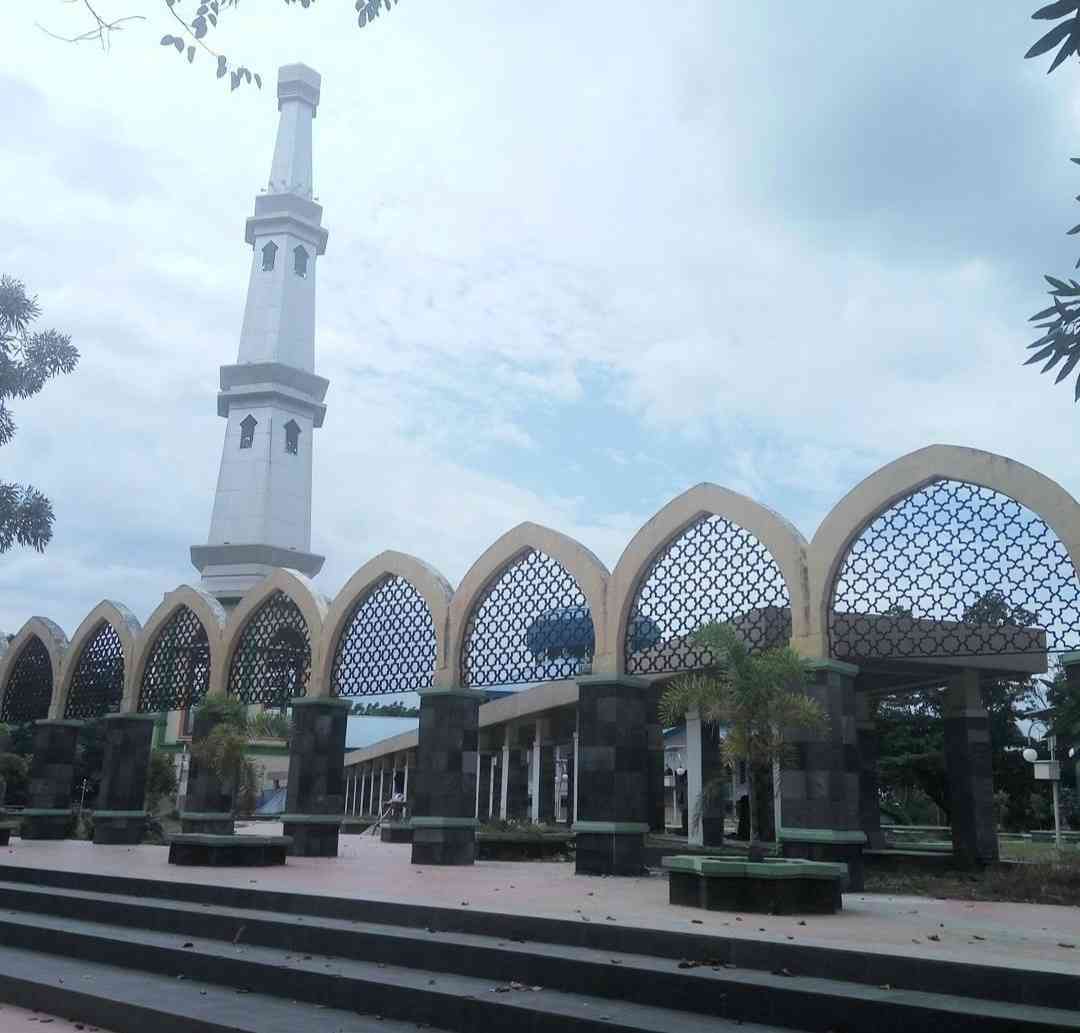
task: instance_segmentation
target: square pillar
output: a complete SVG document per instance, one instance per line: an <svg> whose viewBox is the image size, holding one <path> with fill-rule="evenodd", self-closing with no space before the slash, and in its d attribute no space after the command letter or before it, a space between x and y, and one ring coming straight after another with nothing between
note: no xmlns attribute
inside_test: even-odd
<svg viewBox="0 0 1080 1033"><path fill-rule="evenodd" d="M214 835L231 834L235 831L234 818L237 783L237 774L221 777L199 763L193 751L190 755L188 774L188 788L185 800L185 806L180 815L183 833ZM195 713L192 731L192 743L197 743L209 735L218 722L216 716L200 708Z"/></svg>
<svg viewBox="0 0 1080 1033"><path fill-rule="evenodd" d="M555 744L541 744L539 751L540 762L539 767L540 774L539 781L539 812L538 819L540 823L553 824L555 820L555 795L556 791L555 774L556 769L555 760Z"/></svg>
<svg viewBox="0 0 1080 1033"><path fill-rule="evenodd" d="M94 813L94 844L137 844L142 842L148 816L145 808L146 782L156 718L154 714L110 714L102 718L105 742L102 780Z"/></svg>
<svg viewBox="0 0 1080 1033"><path fill-rule="evenodd" d="M715 727L702 722L697 711L693 709L686 717L687 798L686 802L688 843L701 846L723 846L726 804L730 794L730 777L722 758L718 733ZM709 801L704 800L705 788L713 786Z"/></svg>
<svg viewBox="0 0 1080 1033"><path fill-rule="evenodd" d="M347 718L352 706L349 700L332 697L302 697L292 699L292 732L289 744L289 771L285 812L282 816L285 834L294 840L288 851L290 856L336 857L344 807L344 760Z"/></svg>
<svg viewBox="0 0 1080 1033"><path fill-rule="evenodd" d="M856 725L859 766L859 799L860 825L867 838L867 844L870 849L884 849L886 845L880 821L880 793L879 770L880 738L875 715L876 701L862 693L856 693Z"/></svg>
<svg viewBox="0 0 1080 1033"><path fill-rule="evenodd" d="M568 746L564 746L565 761L566 789L567 798L566 803L565 822L568 827L572 826L575 819L576 773L575 759L576 753L576 731L574 738Z"/></svg>
<svg viewBox="0 0 1080 1033"><path fill-rule="evenodd" d="M529 758L530 796L530 822L536 824L541 821L540 812L541 784L542 780L541 763L542 735L542 722L537 719L536 726Z"/></svg>
<svg viewBox="0 0 1080 1033"><path fill-rule="evenodd" d="M28 806L22 811L21 838L29 840L47 840L64 839L73 831L75 822L71 799L77 741L83 722L68 720L39 720L34 723L33 750L29 776Z"/></svg>
<svg viewBox="0 0 1080 1033"><path fill-rule="evenodd" d="M649 759L649 776L648 780L649 802L649 822L651 831L663 834L666 830L665 748L662 725L659 715L659 705L662 689L654 684L652 690L652 697L647 703L647 728Z"/></svg>
<svg viewBox="0 0 1080 1033"><path fill-rule="evenodd" d="M577 771L579 786L576 821L573 827L576 834L576 871L580 874L637 875L644 870L644 837L649 828L649 751L647 721L651 694L649 682L620 675L588 675L579 677L578 730L579 739Z"/></svg>
<svg viewBox="0 0 1080 1033"><path fill-rule="evenodd" d="M415 787L415 811L411 821L413 831L412 864L471 865L475 859L476 818L475 813L478 770L478 712L485 693L463 688L432 688L421 693L418 758L413 780Z"/></svg>
<svg viewBox="0 0 1080 1033"><path fill-rule="evenodd" d="M848 868L848 889L858 891L863 888L862 850L867 839L860 826L859 799L859 766L856 727L854 682L859 669L854 665L832 660L811 661L811 672L805 692L824 706L830 724L824 732L811 734L801 729L793 730L790 741L795 757L782 773L782 827L777 833L783 856L846 863Z"/></svg>
<svg viewBox="0 0 1080 1033"><path fill-rule="evenodd" d="M993 812L993 792L992 759L989 717L982 701L977 669L965 669L950 680L947 688L945 712L945 754L954 856L961 865L968 866L990 863L999 860L998 841Z"/></svg>
<svg viewBox="0 0 1080 1033"><path fill-rule="evenodd" d="M528 748L521 745L523 735L527 735L527 730L518 729L508 726L506 730L506 743L504 747L504 758L506 762L504 781L504 804L503 819L510 821L527 821L530 815L529 802L529 786L527 760Z"/></svg>
<svg viewBox="0 0 1080 1033"><path fill-rule="evenodd" d="M491 819L492 790L494 770L493 755L489 753L480 754L479 763L478 790L478 820L485 821Z"/></svg>

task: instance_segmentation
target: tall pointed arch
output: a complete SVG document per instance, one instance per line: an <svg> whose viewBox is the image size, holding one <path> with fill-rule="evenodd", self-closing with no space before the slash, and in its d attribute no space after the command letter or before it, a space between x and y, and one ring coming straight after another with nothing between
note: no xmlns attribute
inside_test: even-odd
<svg viewBox="0 0 1080 1033"><path fill-rule="evenodd" d="M151 713L183 709L196 705L209 691L221 662L222 632L226 622L226 614L220 603L207 593L183 584L166 595L149 619L140 638L130 683L131 697L127 709Z"/></svg>
<svg viewBox="0 0 1080 1033"><path fill-rule="evenodd" d="M367 563L350 578L330 607L326 621L324 668L315 684L327 687L330 695L353 696L418 691L433 684L436 670L444 666L451 590L445 578L429 565L409 555L387 550Z"/></svg>
<svg viewBox="0 0 1080 1033"><path fill-rule="evenodd" d="M503 536L480 557L466 575L451 601L452 652L449 671L462 685L476 687L517 684L573 677L590 666L594 655L605 653L608 571L594 554L572 539L539 525L525 522Z"/></svg>
<svg viewBox="0 0 1080 1033"><path fill-rule="evenodd" d="M751 647L781 645L805 633L807 614L805 541L797 529L775 512L749 498L713 484L703 483L688 490L661 509L631 540L617 564L611 583L611 639L616 645L618 670L633 674L659 674L698 667L706 658L690 641L691 634L710 620L735 624Z"/></svg>
<svg viewBox="0 0 1080 1033"><path fill-rule="evenodd" d="M811 542L810 565L814 629L819 648L841 658L1012 655L1060 651L1080 647L1080 505L1057 484L1028 467L998 455L962 447L934 445L894 461L864 480L829 513Z"/></svg>
<svg viewBox="0 0 1080 1033"><path fill-rule="evenodd" d="M61 682L61 665L68 646L67 636L59 626L46 618L32 617L9 643L1 669L3 673L0 687L0 723L19 723L48 717Z"/></svg>
<svg viewBox="0 0 1080 1033"><path fill-rule="evenodd" d="M119 712L125 699L130 660L134 654L141 629L138 621L127 607L119 603L107 600L98 604L83 621L71 641L69 661L64 668L61 697L62 715L65 719L93 720L109 713Z"/></svg>
<svg viewBox="0 0 1080 1033"><path fill-rule="evenodd" d="M285 568L279 568L246 594L230 616L224 632L224 690L242 703L284 708L292 698L308 695L312 671L320 661L319 652L327 604L308 579Z"/></svg>

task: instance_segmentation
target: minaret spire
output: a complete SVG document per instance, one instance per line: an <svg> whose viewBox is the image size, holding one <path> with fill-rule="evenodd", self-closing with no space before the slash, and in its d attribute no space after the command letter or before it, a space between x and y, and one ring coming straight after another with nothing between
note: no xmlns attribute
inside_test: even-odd
<svg viewBox="0 0 1080 1033"><path fill-rule="evenodd" d="M313 577L322 567L323 557L310 553L312 432L323 424L328 381L314 374L315 260L324 253L328 234L321 224L322 208L313 200L312 125L320 98L320 74L300 63L280 68L278 86L279 125L267 191L255 197L255 212L246 222L245 241L253 247L253 257L237 362L221 368L217 413L228 420L208 542L191 548L191 560L202 576L202 586L224 602L233 602L274 568L283 565Z"/></svg>

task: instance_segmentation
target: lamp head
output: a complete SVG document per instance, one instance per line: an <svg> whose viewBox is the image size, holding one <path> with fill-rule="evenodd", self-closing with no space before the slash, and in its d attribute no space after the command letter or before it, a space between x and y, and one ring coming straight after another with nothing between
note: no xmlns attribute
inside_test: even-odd
<svg viewBox="0 0 1080 1033"><path fill-rule="evenodd" d="M1029 763L1033 763L1037 760L1038 756L1037 752L1034 748L1028 747L1023 750L1022 755L1025 761Z"/></svg>

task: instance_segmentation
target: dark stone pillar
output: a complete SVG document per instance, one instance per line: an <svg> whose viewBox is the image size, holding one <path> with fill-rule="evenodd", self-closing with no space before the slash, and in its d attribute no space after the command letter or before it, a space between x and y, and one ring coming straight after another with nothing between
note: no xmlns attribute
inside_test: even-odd
<svg viewBox="0 0 1080 1033"><path fill-rule="evenodd" d="M663 688L653 685L647 701L647 730L649 759L648 792L649 823L651 831L663 833L666 827L665 759L663 729L659 716L659 702Z"/></svg>
<svg viewBox="0 0 1080 1033"><path fill-rule="evenodd" d="M462 688L440 689L421 692L418 759L415 775L415 813L411 821L413 829L412 864L471 865L475 859L477 821L475 817L476 783L478 772L478 712L485 693Z"/></svg>
<svg viewBox="0 0 1080 1033"><path fill-rule="evenodd" d="M802 730L794 730L790 740L796 757L782 775L782 828L779 833L783 856L847 863L849 876L847 889L858 891L864 886L862 852L866 838L860 827L859 804L859 764L856 738L854 681L859 669L850 664L830 660L815 661L806 692L823 705L829 718L828 730L812 736Z"/></svg>
<svg viewBox="0 0 1080 1033"><path fill-rule="evenodd" d="M193 751L190 757L188 772L188 785L184 808L180 815L183 833L214 835L232 834L234 830L234 817L237 786L237 773L222 777L200 764ZM195 713L192 731L192 744L198 743L211 733L218 722L215 715L209 714L200 708Z"/></svg>
<svg viewBox="0 0 1080 1033"><path fill-rule="evenodd" d="M554 823L555 809L555 751L554 744L548 745L541 744L540 753L539 798L539 810L538 815L540 823L550 824Z"/></svg>
<svg viewBox="0 0 1080 1033"><path fill-rule="evenodd" d="M491 806L490 817L492 821L502 819L502 791L503 769L503 752L500 747L491 756L491 761L494 772L494 792L491 798Z"/></svg>
<svg viewBox="0 0 1080 1033"><path fill-rule="evenodd" d="M969 867L998 861L998 842L993 811L993 781L989 717L982 703L977 670L966 669L949 681L945 711L945 758L948 783L954 856L959 864Z"/></svg>
<svg viewBox="0 0 1080 1033"><path fill-rule="evenodd" d="M40 720L35 722L33 737L33 750L29 778L28 806L23 810L20 834L23 839L45 840L64 839L73 831L75 821L71 801L76 745L83 722L66 720Z"/></svg>
<svg viewBox="0 0 1080 1033"><path fill-rule="evenodd" d="M305 697L292 699L292 730L289 746L289 769L285 812L282 816L284 831L293 841L288 851L291 856L336 857L341 823L344 811L344 759L347 717L351 709L351 701L332 697Z"/></svg>
<svg viewBox="0 0 1080 1033"><path fill-rule="evenodd" d="M856 717L857 739L860 772L859 785L859 799L860 825L867 838L867 844L870 849L884 849L886 844L880 821L880 795L879 770L880 737L875 716L876 702L860 693L856 699Z"/></svg>
<svg viewBox="0 0 1080 1033"><path fill-rule="evenodd" d="M505 820L518 821L528 821L530 817L530 788L528 782L528 754L530 747L525 740L530 736L530 729L508 729L510 749L504 756L507 761L507 813L503 816Z"/></svg>
<svg viewBox="0 0 1080 1033"><path fill-rule="evenodd" d="M701 820L702 846L721 846L724 842L724 823L727 805L731 797L731 772L723 760L718 731L715 725L703 725L701 734L702 760L702 781L703 791L711 785L713 789L701 803ZM688 802L691 810L699 805L696 800Z"/></svg>
<svg viewBox="0 0 1080 1033"><path fill-rule="evenodd" d="M152 750L153 733L156 716L151 714L113 714L103 717L105 744L103 763L103 776L94 813L94 844L139 844L145 832L147 815L145 805L147 771Z"/></svg>
<svg viewBox="0 0 1080 1033"><path fill-rule="evenodd" d="M410 819L414 812L416 795L416 757L414 753L410 752L406 752L405 759L406 770L405 787L406 812Z"/></svg>
<svg viewBox="0 0 1080 1033"><path fill-rule="evenodd" d="M578 678L579 783L578 812L574 830L576 834L576 872L582 874L637 875L644 869L644 835L649 829L649 781L648 703L651 696L649 684L636 678L613 675L587 675Z"/></svg>
<svg viewBox="0 0 1080 1033"><path fill-rule="evenodd" d="M487 822L491 817L491 780L493 761L493 755L489 753L482 753L479 758L479 806L478 820Z"/></svg>

